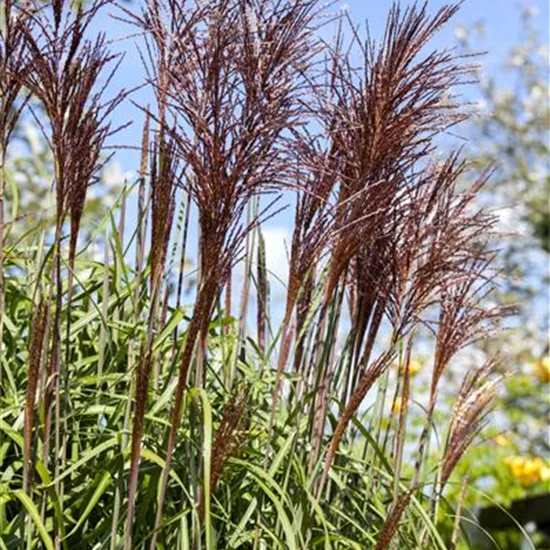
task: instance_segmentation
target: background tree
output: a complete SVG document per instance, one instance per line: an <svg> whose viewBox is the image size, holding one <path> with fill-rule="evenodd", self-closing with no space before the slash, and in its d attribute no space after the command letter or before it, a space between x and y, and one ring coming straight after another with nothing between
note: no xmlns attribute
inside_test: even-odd
<svg viewBox="0 0 550 550"><path fill-rule="evenodd" d="M549 491L550 483L548 418L550 413L550 362L548 356L549 303L548 299L550 236L550 133L550 101L547 29L538 27L535 8L523 7L521 11L522 31L518 41L502 61L498 72L488 73L482 67L479 74L480 114L472 121L468 137L473 150L477 150L479 165L495 164L495 172L481 201L497 206L504 235L498 244L507 277L496 296L501 302L521 304L518 318L506 333L492 343L491 348L497 346L504 360L504 368L515 373L507 381L496 408L496 420L486 434L486 442L473 450L457 470L457 480L467 474L470 481L479 491L467 491L467 502L488 505L484 492L506 507L514 499ZM456 33L464 50L468 52L483 50L484 25L480 23L471 31L460 27ZM501 548L518 548L518 533L500 535ZM536 548L547 548L547 543L535 538Z"/></svg>

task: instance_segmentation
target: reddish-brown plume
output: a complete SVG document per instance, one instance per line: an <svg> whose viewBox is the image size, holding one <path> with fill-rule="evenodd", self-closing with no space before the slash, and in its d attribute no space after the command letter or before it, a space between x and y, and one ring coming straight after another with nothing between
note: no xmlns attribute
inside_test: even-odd
<svg viewBox="0 0 550 550"><path fill-rule="evenodd" d="M152 156L151 185L152 192L151 223L151 275L152 287L160 282L164 268L174 213L175 189L181 177L177 161L174 157L173 143L164 141L164 136L160 134L158 142L154 147Z"/></svg>
<svg viewBox="0 0 550 550"><path fill-rule="evenodd" d="M24 490L28 490L31 484L30 473L33 469L32 460L32 450L35 409L42 357L45 341L45 337L48 309L45 301L41 300L33 314L31 325L31 332L29 348L28 370L25 409L24 436Z"/></svg>
<svg viewBox="0 0 550 550"><path fill-rule="evenodd" d="M354 43L363 61L358 69L354 66L341 45L334 51L331 103L325 108L328 134L339 171L339 190L336 208L336 232L328 283L327 301L354 256L361 250L384 238L404 208L421 165L434 150L433 138L465 117L452 97L452 91L471 70L452 54L444 51L420 55L428 40L456 13L457 6L444 7L433 17L428 16L426 9L414 6L403 11L395 5L389 16L383 41L378 46L368 35L365 43L355 34Z"/></svg>
<svg viewBox="0 0 550 550"><path fill-rule="evenodd" d="M500 378L493 376L498 362L492 357L480 367L467 374L463 382L451 414L449 433L443 459L440 482L440 491L442 491L457 463L482 429L488 412L496 397L496 388Z"/></svg>
<svg viewBox="0 0 550 550"><path fill-rule="evenodd" d="M30 67L29 60L29 54L26 42L26 37L32 26L31 14L20 11L13 0L7 0L2 3L2 25L0 29L0 73L2 77L0 81L0 167L5 157L6 151L11 135L27 99L21 99L21 93L25 77Z"/></svg>
<svg viewBox="0 0 550 550"><path fill-rule="evenodd" d="M0 7L0 17L1 21L0 30L0 90L0 344L3 340L4 319L5 279L4 266L5 230L6 222L4 205L6 156L10 139L29 96L22 97L23 80L29 68L29 56L25 38L31 27L32 23L30 15L19 11L13 0L5 0ZM3 369L0 367L0 388L3 384Z"/></svg>
<svg viewBox="0 0 550 550"><path fill-rule="evenodd" d="M407 491L401 495L393 506L377 537L377 542L374 550L385 550L389 548L399 525L400 520L408 505L413 495L411 491Z"/></svg>
<svg viewBox="0 0 550 550"><path fill-rule="evenodd" d="M232 396L223 409L219 427L216 433L212 447L213 451L211 461L210 491L213 495L226 465L229 459L237 454L245 441L246 434L243 430L247 408L247 398L246 393L236 396ZM200 515L202 516L204 509L204 502L201 498L200 503Z"/></svg>
<svg viewBox="0 0 550 550"><path fill-rule="evenodd" d="M142 16L127 15L148 35L147 62L151 84L161 101L161 112L153 117L170 140L174 158L186 168L181 184L197 207L199 231L199 266L200 278L197 298L182 352L167 450L166 464L161 481L161 496L157 518L162 517L162 504L180 419L181 407L194 348L200 333L203 348L214 304L227 280L233 263L239 259L246 234L266 215L267 204L249 224L243 220L249 200L291 184L292 180L287 144L288 136L303 123L304 116L301 101L305 85L302 75L316 51L311 31L317 1L313 0L287 0L275 2L235 0L215 0L207 3L165 2L149 1ZM195 378L199 384L204 380L203 361L199 361ZM130 503L126 540L129 548L133 504ZM131 471L131 486L134 491L136 472Z"/></svg>
<svg viewBox="0 0 550 550"><path fill-rule="evenodd" d="M24 76L24 85L43 104L50 126L48 138L54 156L57 223L62 224L68 213L71 218L71 228L69 258L71 269L74 262L78 233L88 187L95 183L104 161L100 159L106 139L114 132L108 117L125 96L123 90L112 99L106 100L102 97L115 69L109 69L116 57L108 50L105 34L100 34L93 40L84 37L93 18L110 0L97 0L72 8L67 1L62 0L49 5L35 4L33 11L33 30L25 33L32 68Z"/></svg>
<svg viewBox="0 0 550 550"><path fill-rule="evenodd" d="M438 345L432 389L434 393L449 358L464 345L472 342L470 329L501 315L501 311L479 313L479 302L488 288L487 273L493 254L489 249L496 221L495 217L474 208L471 202L489 175L485 173L464 191L458 184L468 168L456 152L441 162L435 156L435 137L465 117L452 95L453 90L471 69L449 52L421 53L425 43L456 11L456 7L444 7L431 19L424 8L413 7L404 11L395 6L390 15L383 43L377 46L369 37L364 45L355 37L363 55L363 66L357 71L346 55L338 54L332 86L336 100L327 118L338 167L339 183L325 305L343 279L351 279L354 360L350 364L351 393L343 408L329 446L320 491L346 428L370 388L385 371L398 343L420 324L431 324L425 320L434 310L441 310L437 339L456 343ZM447 313L449 296L457 293L464 285L480 294L474 305L464 296L458 299L457 307L470 309L469 321L460 322L460 318ZM393 331L388 349L371 365L370 358L384 317ZM325 399L316 412L322 425L328 404ZM329 380L333 373L328 368L323 377Z"/></svg>

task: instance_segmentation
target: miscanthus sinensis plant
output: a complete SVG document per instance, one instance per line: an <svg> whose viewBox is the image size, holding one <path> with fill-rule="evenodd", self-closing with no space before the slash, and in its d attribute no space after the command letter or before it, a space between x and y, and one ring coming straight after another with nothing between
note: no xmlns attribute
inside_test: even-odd
<svg viewBox="0 0 550 550"><path fill-rule="evenodd" d="M461 504L444 500L454 467L482 429L497 389L494 356L467 370L444 426L434 422L449 369L461 369L460 351L494 332L505 312L486 300L497 282L492 243L496 218L476 206L475 199L490 173L474 175L459 152L440 153L437 144L469 114L455 92L471 78L472 66L452 50L432 51L428 41L459 9L452 5L431 13L426 5L391 8L383 37L363 36L345 15L337 18L316 0L149 0L142 6L114 6L107 0L80 3L4 0L0 31L0 303L1 307L0 548L11 548L322 549L453 548L468 543L460 528ZM85 242L78 236L88 193L109 157L113 110L133 96L126 90L112 90L111 78L122 60L110 52L108 38L89 29L99 13L108 8L136 34L153 102L142 106L143 126L138 180L127 186L112 211ZM10 177L5 168L12 132L20 116L34 117L51 149L54 171L46 182L54 196L56 227L38 223L10 238L10 227L27 223L2 197ZM263 229L265 221L277 215L291 196L295 211L284 304L274 304ZM420 392L414 381L421 344L426 392ZM320 39L330 24L336 28L334 41ZM198 250L194 269L187 262L190 248ZM277 308L282 309L282 323L275 322ZM183 293L193 280L193 293Z"/></svg>

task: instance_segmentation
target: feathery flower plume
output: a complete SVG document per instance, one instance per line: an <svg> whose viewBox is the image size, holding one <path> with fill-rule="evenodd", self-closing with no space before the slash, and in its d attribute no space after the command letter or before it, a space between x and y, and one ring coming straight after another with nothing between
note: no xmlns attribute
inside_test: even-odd
<svg viewBox="0 0 550 550"><path fill-rule="evenodd" d="M365 397L374 384L383 374L391 364L396 355L395 348L391 348L373 362L374 363L364 370L364 374L359 382L357 387L350 398L339 418L333 433L327 453L323 472L317 490L317 499L321 494L331 466L346 429L353 416L356 412Z"/></svg>
<svg viewBox="0 0 550 550"><path fill-rule="evenodd" d="M467 374L461 386L458 397L452 409L449 431L445 448L441 473L439 490L441 494L454 468L483 426L487 415L496 396L496 388L502 377L493 377L498 361L493 357L485 362L482 366Z"/></svg>
<svg viewBox="0 0 550 550"><path fill-rule="evenodd" d="M69 252L69 264L72 271L76 250L77 240L87 189L95 182L105 161L100 158L106 139L119 129L113 129L108 118L126 95L123 90L109 100L103 100L104 92L117 67L113 62L118 56L111 53L108 48L105 33L99 33L94 40L84 38L89 26L103 7L109 4L111 0L95 0L88 4L81 3L72 8L67 1L61 0L48 5L36 4L33 12L34 32L26 31L26 41L33 67L25 76L23 85L42 103L50 124L50 134L48 138L53 153L55 165L55 183L58 231L69 213L71 220L71 230Z"/></svg>
<svg viewBox="0 0 550 550"><path fill-rule="evenodd" d="M377 45L369 36L364 44L355 33L354 42L363 56L360 68L355 68L340 44L335 51L331 97L336 101L324 110L339 177L337 202L335 208L335 226L317 340L322 348L325 314L337 288L351 276L354 299L352 314L355 338L353 345L355 359L351 363L351 401L359 405L362 391L355 392L354 387L371 387L362 380L385 314L393 328L392 346L396 344L418 320L418 313L429 306L439 288L437 276L444 269L433 261L439 251L441 237L436 216L423 210L430 198L428 187L437 195L452 187L452 179L444 169L437 170L430 166L435 137L466 117L452 93L472 70L456 56L448 51L419 54L428 41L457 11L457 6L444 6L431 18L425 5L419 7L415 5L405 10L395 5L389 15L383 40ZM328 404L326 400L316 406L316 424L323 424ZM318 387L323 387L334 373L324 366ZM313 448L321 448L318 439Z"/></svg>
<svg viewBox="0 0 550 550"><path fill-rule="evenodd" d="M6 0L2 3L1 12L2 24L0 28L0 157L2 161L0 165L2 168L11 135L18 120L27 98L21 96L24 78L30 66L27 46L25 38L32 25L32 20L29 13L19 10L13 0Z"/></svg>
<svg viewBox="0 0 550 550"><path fill-rule="evenodd" d="M165 142L162 135L153 150L152 159L151 184L152 194L151 217L151 275L152 287L156 286L161 278L164 268L174 213L175 190L181 176L177 161L174 155L174 147L173 142Z"/></svg>
<svg viewBox="0 0 550 550"><path fill-rule="evenodd" d="M33 472L32 457L32 442L34 423L35 409L42 356L45 342L44 341L48 309L44 300L41 300L33 314L31 325L32 329L30 338L29 351L27 383L25 410L24 433L24 476L23 486L26 492L31 486L30 472Z"/></svg>
<svg viewBox="0 0 550 550"><path fill-rule="evenodd" d="M382 44L376 45L369 35L365 43L354 33L354 42L363 56L361 67L355 68L339 47L334 53L333 105L326 108L327 125L330 139L339 163L340 180L336 219L338 235L332 248L327 297L328 301L340 277L356 253L384 236L389 212L394 214L407 198L411 176L418 172L418 166L434 149L433 138L465 118L450 92L472 71L452 53L435 51L423 57L418 56L429 40L457 12L458 6L444 6L432 17L428 17L426 5L420 8L415 5L403 11L399 6L394 6L389 15Z"/></svg>
<svg viewBox="0 0 550 550"><path fill-rule="evenodd" d="M246 433L239 429L242 425L247 408L246 393L244 393L239 396L232 396L223 409L219 427L216 433L213 444L213 452L211 460L210 489L211 494L214 493L228 460L237 454L244 442ZM202 518L204 511L204 501L201 496L199 503L199 514Z"/></svg>
<svg viewBox="0 0 550 550"><path fill-rule="evenodd" d="M375 550L385 550L391 547L390 545L399 525L399 522L409 503L413 493L409 490L401 495L397 501L393 506L377 537L377 540Z"/></svg>
<svg viewBox="0 0 550 550"><path fill-rule="evenodd" d="M71 350L69 343L70 323L74 276L74 267L79 230L88 188L96 182L103 163L101 156L107 138L115 132L107 118L126 95L123 91L118 92L112 100L104 101L103 96L117 66L110 67L117 56L110 53L104 32L92 40L85 37L93 20L109 0L93 0L89 3L80 2L73 6L66 0L59 0L46 4L31 0L28 7L20 8L32 18L33 26L25 31L25 43L29 53L30 66L23 78L23 85L43 106L49 126L48 132L36 114L32 111L48 142L53 154L56 213L55 233L53 246L50 302L55 299L48 378L52 387L47 387L44 398L45 421L44 440L44 461L48 461L52 392L54 399L55 421L54 454L55 477L58 478L61 465L64 461L69 431L67 418L63 415L61 397L61 377L66 392L68 385L68 368L61 369L61 314L63 298L61 247L63 227L68 215L70 219L67 308L66 363L70 360ZM56 491L61 489L60 483L56 481Z"/></svg>
<svg viewBox="0 0 550 550"><path fill-rule="evenodd" d="M317 2L313 0L272 1L214 0L205 3L159 2L150 0L142 16L129 16L148 36L148 62L163 79L150 79L157 93L163 96L166 110L155 118L172 141L174 156L187 167L182 185L197 206L199 229L200 278L197 298L182 352L167 449L166 464L162 475L157 522L158 528L181 415L181 409L193 352L199 335L204 342L215 302L229 275L232 265L239 259L244 238L266 213L265 208L250 224L242 221L249 200L263 193L278 190L292 181L286 147L287 135L302 124L303 110L299 99L304 87L301 76L316 50L312 43L311 29ZM130 548L133 505L130 501L125 546ZM198 361L196 383L202 383L204 375L202 361ZM137 471L132 469L130 488L135 492ZM156 542L156 531L150 546ZM133 448L139 449L139 440Z"/></svg>
<svg viewBox="0 0 550 550"><path fill-rule="evenodd" d="M4 267L5 215L4 211L5 171L6 154L12 133L28 98L21 95L24 77L29 68L28 51L26 45L25 37L31 26L31 19L28 14L17 10L13 0L5 0L0 8L2 24L0 26L0 354L3 353L4 303L5 290L4 285ZM4 368L0 365L0 388L2 385Z"/></svg>

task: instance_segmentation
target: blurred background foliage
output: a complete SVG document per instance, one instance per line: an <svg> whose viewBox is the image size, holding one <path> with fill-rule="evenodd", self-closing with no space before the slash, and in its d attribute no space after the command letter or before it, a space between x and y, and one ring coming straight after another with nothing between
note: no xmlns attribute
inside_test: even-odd
<svg viewBox="0 0 550 550"><path fill-rule="evenodd" d="M525 5L518 14L522 19L522 32L514 46L502 60L497 72L487 73L481 64L479 76L479 115L473 119L468 135L469 146L482 167L493 162L495 172L488 185L484 201L499 209L502 222L503 238L496 244L502 249L501 260L506 276L498 300L520 304L519 317L511 328L490 345L502 354L504 368L512 372L502 392L490 428L486 429L484 442L473 449L457 469L455 495L460 494L460 482L466 477L474 490L467 491L465 498L468 505L489 506L486 494L503 506L509 506L512 501L550 491L550 403L549 314L550 192L550 107L548 23L537 20L537 10ZM465 53L479 52L483 47L485 25L481 21L474 29L458 28L456 34ZM501 548L512 550L522 547L519 532L493 534ZM532 536L537 549L550 548L549 542L540 533Z"/></svg>

